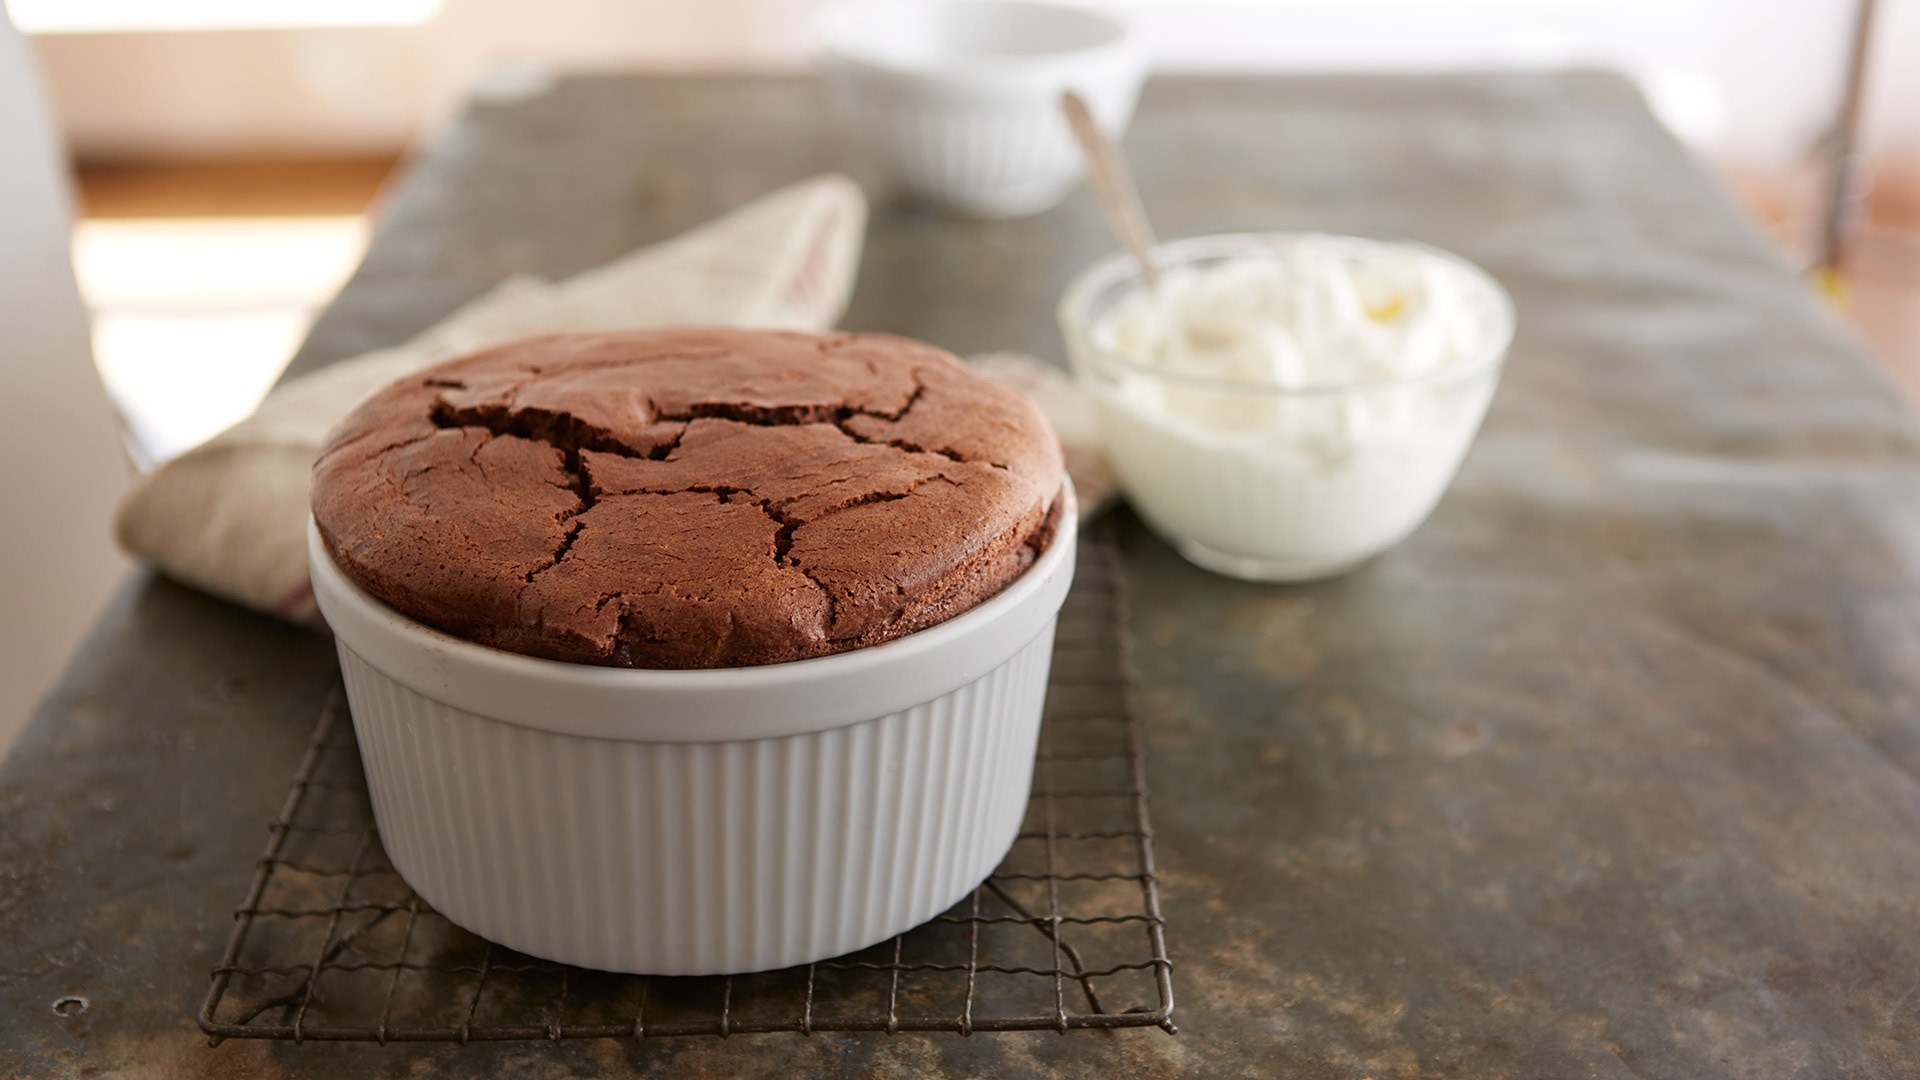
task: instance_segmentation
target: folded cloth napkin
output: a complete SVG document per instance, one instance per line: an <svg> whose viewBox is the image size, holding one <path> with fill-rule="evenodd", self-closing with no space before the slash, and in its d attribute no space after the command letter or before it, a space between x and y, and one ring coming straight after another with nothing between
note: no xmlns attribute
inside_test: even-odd
<svg viewBox="0 0 1920 1080"><path fill-rule="evenodd" d="M277 388L250 418L140 479L118 507L115 532L123 548L182 582L258 610L301 622L317 617L307 577L305 534L310 470L326 434L367 393L414 370L457 355L532 334L617 329L683 323L822 331L833 327L843 311L857 273L867 207L859 186L842 175L824 175L772 193L713 222L557 284L524 276L511 278L406 343L337 363Z"/></svg>

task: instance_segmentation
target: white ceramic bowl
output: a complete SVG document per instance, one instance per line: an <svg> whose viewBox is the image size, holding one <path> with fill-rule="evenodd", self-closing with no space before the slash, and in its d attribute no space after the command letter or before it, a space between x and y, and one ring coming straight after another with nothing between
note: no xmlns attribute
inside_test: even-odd
<svg viewBox="0 0 1920 1080"><path fill-rule="evenodd" d="M1117 139L1131 117L1145 71L1144 53L1125 21L1085 8L1020 0L853 0L830 9L818 24L826 69L838 99L871 157L914 192L973 217L1002 218L1035 214L1058 203L1082 174L1082 159L1058 105L1063 91L1071 89L1082 95L1100 126Z"/></svg>
<svg viewBox="0 0 1920 1080"><path fill-rule="evenodd" d="M1363 256L1369 248L1390 247L1435 260L1459 276L1475 343L1469 354L1430 373L1401 378L1292 388L1179 374L1141 364L1102 341L1101 322L1145 283L1130 255L1117 255L1084 271L1065 292L1057 313L1077 379L1093 400L1108 458L1131 505L1146 523L1196 565L1231 576L1262 581L1312 580L1341 573L1401 542L1429 516L1460 466L1494 392L1515 326L1513 302L1491 275L1454 254L1407 242L1332 237ZM1279 233L1208 236L1164 243L1154 250L1162 272L1275 255L1302 236Z"/></svg>
<svg viewBox="0 0 1920 1080"><path fill-rule="evenodd" d="M1009 850L1025 814L1057 615L1073 577L1076 520L1071 493L1058 536L1028 572L990 600L950 620L880 646L793 663L723 670L631 670L556 662L480 647L418 624L365 594L341 573L309 526L310 565L316 600L334 632L381 838L395 867L419 895L459 926L524 953L587 968L664 975L742 973L812 962L868 947L939 914L982 882Z"/></svg>

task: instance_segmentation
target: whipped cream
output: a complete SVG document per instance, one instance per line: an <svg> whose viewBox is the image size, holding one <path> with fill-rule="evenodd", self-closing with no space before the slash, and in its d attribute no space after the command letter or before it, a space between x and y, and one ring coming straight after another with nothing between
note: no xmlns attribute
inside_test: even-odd
<svg viewBox="0 0 1920 1080"><path fill-rule="evenodd" d="M1240 256L1202 266L1175 266L1164 272L1158 291L1137 290L1094 327L1095 344L1131 362L1181 376L1253 383L1285 389L1323 388L1416 377L1471 359L1486 343L1484 283L1466 267L1423 247L1309 233L1259 256Z"/></svg>
<svg viewBox="0 0 1920 1080"><path fill-rule="evenodd" d="M1283 579L1325 576L1387 549L1420 525L1445 490L1484 413L1512 325L1511 304L1496 284L1472 264L1419 245L1308 234L1209 238L1164 245L1160 289L1135 288L1087 323L1072 326L1091 292L1076 285L1062 311L1077 365L1095 400L1109 457L1137 510L1194 561L1238 576Z"/></svg>

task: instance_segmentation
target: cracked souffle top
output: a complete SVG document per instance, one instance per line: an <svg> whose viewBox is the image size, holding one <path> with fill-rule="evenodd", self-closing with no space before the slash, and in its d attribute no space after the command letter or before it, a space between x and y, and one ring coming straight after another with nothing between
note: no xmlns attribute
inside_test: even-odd
<svg viewBox="0 0 1920 1080"><path fill-rule="evenodd" d="M391 385L366 400L332 432L315 466L311 505L322 540L338 566L363 589L403 614L456 636L501 649L567 661L647 668L735 667L796 660L877 644L948 619L989 597L1020 575L1052 538L1063 494L1060 449L1043 416L1024 398L932 347L892 336L804 334L687 328L643 332L534 338L438 365Z"/></svg>

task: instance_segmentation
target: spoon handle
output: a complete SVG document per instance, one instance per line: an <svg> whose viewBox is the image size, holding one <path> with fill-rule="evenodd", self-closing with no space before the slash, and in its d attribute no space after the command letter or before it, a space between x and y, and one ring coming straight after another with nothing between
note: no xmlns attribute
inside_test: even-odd
<svg viewBox="0 0 1920 1080"><path fill-rule="evenodd" d="M1154 237L1125 160L1119 149L1098 127L1085 101L1071 89L1062 93L1061 106L1071 128L1084 153L1095 190L1112 226L1140 264L1149 288L1158 290L1159 275L1152 256Z"/></svg>

